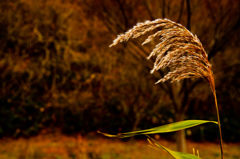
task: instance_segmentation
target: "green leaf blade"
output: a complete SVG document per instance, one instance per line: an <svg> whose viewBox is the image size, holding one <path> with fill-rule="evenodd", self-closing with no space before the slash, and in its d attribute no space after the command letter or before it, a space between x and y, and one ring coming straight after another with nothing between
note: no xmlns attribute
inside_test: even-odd
<svg viewBox="0 0 240 159"><path fill-rule="evenodd" d="M150 141L151 146L157 148L162 149L167 152L173 157L176 159L201 159L201 158L192 154L186 153L181 152L173 151L165 147L160 144L155 140L149 136L147 135L149 143Z"/></svg>
<svg viewBox="0 0 240 159"><path fill-rule="evenodd" d="M211 123L218 124L216 121L200 120L184 120L186 121L182 121L169 124L160 126L153 128L137 131L128 132L124 133L120 133L116 135L113 135L99 132L102 134L109 137L114 137L123 138L130 137L132 136L146 134L144 135L151 134L164 133L173 132L189 128L199 125L207 123Z"/></svg>
<svg viewBox="0 0 240 159"><path fill-rule="evenodd" d="M152 131L147 132L146 134L152 134L161 133L165 133L177 131L189 128L203 124L208 123L213 123L217 124L218 123L214 121L202 120L184 120L186 121L182 121L169 124L154 128L154 130Z"/></svg>

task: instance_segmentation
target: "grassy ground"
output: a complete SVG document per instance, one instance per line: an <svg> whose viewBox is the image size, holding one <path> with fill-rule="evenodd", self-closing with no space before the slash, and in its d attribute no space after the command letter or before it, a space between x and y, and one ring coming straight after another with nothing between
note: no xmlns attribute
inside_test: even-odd
<svg viewBox="0 0 240 159"><path fill-rule="evenodd" d="M0 159L173 159L170 155L165 152L161 150L154 149L148 146L147 140L138 140L124 141L120 139L111 139L93 136L91 137L84 138L80 136L73 137L65 136L58 134L53 134L51 135L42 135L28 139L19 139L15 140L11 139L4 139L0 140ZM207 159L220 159L219 149L219 145L211 143L195 143L188 140L188 152L192 152L192 148L198 149L200 152L200 157ZM226 159L240 159L240 144L234 144L224 144L225 156ZM160 139L159 142L163 145L173 150L175 149L175 144L171 142L164 140Z"/></svg>

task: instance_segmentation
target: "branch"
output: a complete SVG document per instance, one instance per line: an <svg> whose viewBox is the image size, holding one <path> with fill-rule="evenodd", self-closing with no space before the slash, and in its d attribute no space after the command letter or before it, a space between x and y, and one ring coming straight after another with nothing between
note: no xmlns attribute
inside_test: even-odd
<svg viewBox="0 0 240 159"><path fill-rule="evenodd" d="M218 52L221 50L222 50L231 42L234 35L239 35L240 31L240 15L237 21L233 27L231 28L233 29L228 29L230 30L224 33L226 34L222 35L218 40L217 38L215 42L214 43L214 44L209 52L208 57L209 60Z"/></svg>
<svg viewBox="0 0 240 159"><path fill-rule="evenodd" d="M153 14L147 2L144 0L143 3L149 15L151 20L152 20L156 19Z"/></svg>
<svg viewBox="0 0 240 159"><path fill-rule="evenodd" d="M165 18L165 7L166 5L165 0L162 0L162 18Z"/></svg>
<svg viewBox="0 0 240 159"><path fill-rule="evenodd" d="M177 22L178 23L180 23L183 13L184 7L184 0L181 1L181 6L178 19Z"/></svg>
<svg viewBox="0 0 240 159"><path fill-rule="evenodd" d="M190 32L191 30L191 11L190 0L186 0L187 6L187 28Z"/></svg>
<svg viewBox="0 0 240 159"><path fill-rule="evenodd" d="M124 19L125 24L125 28L128 28L129 23L128 22L128 18L125 12L123 5L120 1L121 0L116 0L120 9L121 12Z"/></svg>

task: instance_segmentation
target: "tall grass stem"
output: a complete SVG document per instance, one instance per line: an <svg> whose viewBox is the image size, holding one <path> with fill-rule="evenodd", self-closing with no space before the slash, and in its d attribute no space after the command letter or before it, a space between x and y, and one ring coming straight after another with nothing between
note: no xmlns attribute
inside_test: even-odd
<svg viewBox="0 0 240 159"><path fill-rule="evenodd" d="M221 126L219 113L217 100L216 91L214 91L213 94L214 96L216 109L218 121L219 132L220 142L221 155L221 159L224 159L223 152L223 146L222 135Z"/></svg>

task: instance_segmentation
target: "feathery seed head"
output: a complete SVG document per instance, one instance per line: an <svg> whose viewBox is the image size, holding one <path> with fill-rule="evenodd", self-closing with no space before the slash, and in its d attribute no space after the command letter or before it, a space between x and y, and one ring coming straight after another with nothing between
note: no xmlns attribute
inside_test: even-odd
<svg viewBox="0 0 240 159"><path fill-rule="evenodd" d="M199 39L183 26L168 19L157 19L153 21L146 21L138 24L124 34L120 34L113 42L110 46L111 47L123 41L127 41L131 38L138 38L138 37L156 29L158 29L158 31L147 38L142 44L143 45L147 44L155 38L160 36L160 43L155 46L155 47L147 58L149 59L154 56L157 56L155 60L153 70L152 68L151 73L163 68L170 67L174 69L157 82L156 83L164 82L168 80L172 80L170 82L179 81L186 78L203 78L207 80L213 92L215 90L215 86L213 78L213 74L211 69L211 65L208 60L208 57Z"/></svg>

